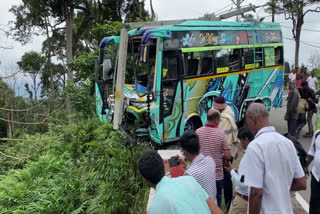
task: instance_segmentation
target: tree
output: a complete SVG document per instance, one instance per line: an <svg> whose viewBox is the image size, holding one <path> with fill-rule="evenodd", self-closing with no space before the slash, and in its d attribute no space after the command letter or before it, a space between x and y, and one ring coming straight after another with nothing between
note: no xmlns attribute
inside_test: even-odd
<svg viewBox="0 0 320 214"><path fill-rule="evenodd" d="M42 56L39 53L32 51L26 53L22 56L21 61L17 62L21 70L25 73L29 74L33 82L33 87L32 85L33 92L30 91L28 84L26 84L26 89L29 93L30 94L30 98L34 100L35 101L37 101L38 92L40 85L40 84L38 80L44 68L44 63L46 62L46 58Z"/></svg>
<svg viewBox="0 0 320 214"><path fill-rule="evenodd" d="M314 51L311 55L308 60L311 65L311 66L313 69L316 68L320 68L320 52L318 51Z"/></svg>
<svg viewBox="0 0 320 214"><path fill-rule="evenodd" d="M300 1L292 0L271 0L268 4L272 6L271 9L274 10L274 8L277 13L283 13L286 20L291 20L292 22L292 34L295 41L295 67L299 67L299 60L300 42L302 27L304 23L304 18L307 13L312 12L320 12L320 7L316 7L312 9L307 9L308 7L313 5L314 3L311 2L306 0L298 0Z"/></svg>

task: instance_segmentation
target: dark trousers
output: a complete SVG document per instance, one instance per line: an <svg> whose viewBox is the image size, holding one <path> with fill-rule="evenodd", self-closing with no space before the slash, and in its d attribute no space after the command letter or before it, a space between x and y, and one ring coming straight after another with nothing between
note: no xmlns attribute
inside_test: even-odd
<svg viewBox="0 0 320 214"><path fill-rule="evenodd" d="M296 134L297 126L297 120L295 119L289 118L287 122L288 129L288 133L292 136L298 137L297 136L297 132Z"/></svg>
<svg viewBox="0 0 320 214"><path fill-rule="evenodd" d="M320 182L318 182L315 178L313 174L312 173L311 184L311 194L309 210L309 214L319 214L320 212Z"/></svg>
<svg viewBox="0 0 320 214"><path fill-rule="evenodd" d="M302 129L306 124L307 120L306 122L306 114L304 113L299 113L298 116L297 124L297 128L296 132L299 136L300 134L300 133Z"/></svg>
<svg viewBox="0 0 320 214"><path fill-rule="evenodd" d="M222 195L223 181L224 180L216 180L216 184L217 194L216 196L218 207L221 208Z"/></svg>
<svg viewBox="0 0 320 214"><path fill-rule="evenodd" d="M229 209L233 198L233 187L230 173L226 170L224 168L224 177L223 184L224 194L225 204L227 208L228 209Z"/></svg>
<svg viewBox="0 0 320 214"><path fill-rule="evenodd" d="M316 112L314 111L316 110L312 109L308 111L307 115L307 119L309 131L308 133L313 134L313 124L312 120L313 114Z"/></svg>

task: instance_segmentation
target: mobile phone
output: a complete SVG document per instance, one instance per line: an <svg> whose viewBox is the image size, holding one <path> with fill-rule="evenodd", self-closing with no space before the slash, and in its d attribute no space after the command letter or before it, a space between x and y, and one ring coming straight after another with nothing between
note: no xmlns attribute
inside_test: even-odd
<svg viewBox="0 0 320 214"><path fill-rule="evenodd" d="M177 158L173 157L168 160L170 168L171 167L173 167L179 165L179 162Z"/></svg>

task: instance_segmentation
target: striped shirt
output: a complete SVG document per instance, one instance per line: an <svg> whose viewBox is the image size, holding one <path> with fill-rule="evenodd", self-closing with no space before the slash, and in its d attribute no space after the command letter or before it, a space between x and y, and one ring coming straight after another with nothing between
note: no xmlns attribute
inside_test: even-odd
<svg viewBox="0 0 320 214"><path fill-rule="evenodd" d="M185 175L189 175L195 178L196 180L206 192L209 196L210 198L216 202L216 183L215 168L215 164L214 160L210 157L206 157L202 154L200 153L199 155L195 157L190 166L186 169L185 174Z"/></svg>
<svg viewBox="0 0 320 214"><path fill-rule="evenodd" d="M216 126L208 124L205 125L205 126L198 129L196 131L199 137L200 149L200 151L203 155L212 157L213 158L216 165L216 180L221 180L224 178L223 173L223 161L224 151L230 149L226 139L225 133Z"/></svg>

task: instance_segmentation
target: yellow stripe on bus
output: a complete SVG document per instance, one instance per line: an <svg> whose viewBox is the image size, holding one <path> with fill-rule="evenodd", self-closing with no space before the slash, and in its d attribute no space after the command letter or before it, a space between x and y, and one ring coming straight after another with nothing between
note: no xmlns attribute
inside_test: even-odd
<svg viewBox="0 0 320 214"><path fill-rule="evenodd" d="M241 74L248 73L252 72L261 71L262 69L255 69L257 70L251 69L253 70L248 70L236 72L229 73L227 74L223 74L207 76L199 77L185 80L187 81L185 82L191 82L200 80L204 80L216 78L227 76ZM280 68L282 70L283 70L283 66L275 66L271 67L265 68L262 70L266 70Z"/></svg>

